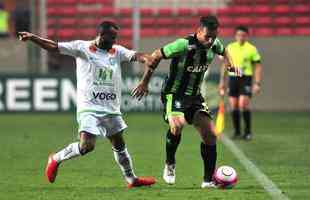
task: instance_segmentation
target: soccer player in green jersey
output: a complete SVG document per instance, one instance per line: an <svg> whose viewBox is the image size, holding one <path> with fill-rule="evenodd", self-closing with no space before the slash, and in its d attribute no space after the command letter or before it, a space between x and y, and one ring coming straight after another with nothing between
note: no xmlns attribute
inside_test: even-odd
<svg viewBox="0 0 310 200"><path fill-rule="evenodd" d="M244 73L242 77L237 77L232 73L228 73L228 92L233 124L235 130L234 131L233 139L237 139L241 138L240 121L240 114L241 112L244 119L244 133L242 138L246 140L252 140L251 121L251 115L250 102L252 94L257 95L260 91L260 87L262 76L262 72L261 57L257 50L255 46L248 41L249 31L247 27L243 26L239 26L236 28L235 35L236 41L228 44L227 49L232 61L237 67L241 68ZM219 87L221 96L225 94L226 82L226 73L222 70L220 83ZM252 78L254 75L254 84Z"/></svg>
<svg viewBox="0 0 310 200"><path fill-rule="evenodd" d="M199 133L202 139L201 147L201 154L204 165L204 178L201 187L204 188L216 187L212 179L216 164L217 155L216 148L216 138L210 113L206 104L200 93L200 88L203 76L216 54L221 55L225 58L225 62L228 71L234 72L237 75L241 75L240 69L232 67L224 47L221 41L217 37L219 22L215 16L211 16L201 17L200 21L200 25L197 29L196 33L183 38L178 39L153 52L151 57L152 61L148 62L150 66L147 66L142 79L138 86L133 90L132 95L139 99L146 95L149 81L155 68L157 67L161 59L171 59L170 69L162 90L162 101L164 105L164 116L165 120L169 125L166 138L166 160L163 177L166 183L171 184L175 184L175 170L176 166L175 155L181 139L181 134L183 127L187 124L193 124Z"/></svg>

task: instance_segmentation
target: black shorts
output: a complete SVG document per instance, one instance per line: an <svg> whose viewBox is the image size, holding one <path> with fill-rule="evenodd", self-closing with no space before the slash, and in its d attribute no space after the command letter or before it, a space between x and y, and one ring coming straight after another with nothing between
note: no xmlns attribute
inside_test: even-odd
<svg viewBox="0 0 310 200"><path fill-rule="evenodd" d="M229 85L228 92L229 96L234 97L238 97L241 95L243 95L251 97L252 95L252 76L243 76L241 77L229 76Z"/></svg>
<svg viewBox="0 0 310 200"><path fill-rule="evenodd" d="M209 118L212 119L211 113L210 112L206 103L201 95L193 96L186 96L178 97L174 94L162 94L161 97L162 102L164 105L164 109L163 116L166 122L168 122L168 117L171 116L184 116L188 124L192 124L194 116L197 111L201 111L206 113Z"/></svg>

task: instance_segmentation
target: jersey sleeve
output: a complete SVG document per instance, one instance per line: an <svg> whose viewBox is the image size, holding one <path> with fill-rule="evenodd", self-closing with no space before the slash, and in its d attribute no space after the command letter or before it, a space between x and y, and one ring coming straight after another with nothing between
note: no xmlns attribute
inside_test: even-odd
<svg viewBox="0 0 310 200"><path fill-rule="evenodd" d="M59 42L58 44L58 48L61 54L65 55L74 56L72 57L77 57L79 56L81 51L80 48L80 41L76 40L77 41L65 42Z"/></svg>
<svg viewBox="0 0 310 200"><path fill-rule="evenodd" d="M120 56L120 61L123 62L131 62L132 60L132 59L136 53L136 51L132 50L130 50L122 46L118 45L117 46L117 50Z"/></svg>
<svg viewBox="0 0 310 200"><path fill-rule="evenodd" d="M253 51L252 56L252 62L255 63L260 63L261 61L261 56L256 48L254 47L252 51Z"/></svg>
<svg viewBox="0 0 310 200"><path fill-rule="evenodd" d="M161 48L161 53L162 51L163 58L167 59L172 58L181 54L187 50L188 44L188 40L181 38L179 39L178 39L173 42L168 44Z"/></svg>
<svg viewBox="0 0 310 200"><path fill-rule="evenodd" d="M225 48L222 42L217 37L214 42L214 44L212 48L214 52L215 53L219 55L224 55L225 49Z"/></svg>

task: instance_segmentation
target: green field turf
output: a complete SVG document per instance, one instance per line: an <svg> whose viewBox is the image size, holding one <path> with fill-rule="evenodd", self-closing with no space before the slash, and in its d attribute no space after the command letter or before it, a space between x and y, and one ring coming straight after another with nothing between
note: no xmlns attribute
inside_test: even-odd
<svg viewBox="0 0 310 200"><path fill-rule="evenodd" d="M175 186L168 186L164 184L161 178L164 161L164 136L167 128L161 119L161 114L125 114L129 127L126 133L126 137L129 150L133 158L136 175L154 175L159 183L149 188L141 188L130 190L126 188L119 169L114 161L110 144L105 140L98 141L96 150L89 155L65 162L60 168L56 183L48 184L43 175L48 153L61 148L73 141L76 130L74 114L20 114L0 115L1 138L0 143L0 200L12 200L25 199L29 200L46 199L61 200L72 199L77 200L84 199L116 200L130 199L134 200L155 199L179 200L184 199L197 199L262 200L271 199L266 192L244 168L225 146L218 144L218 165L225 164L233 166L238 172L240 181L233 190L204 190L200 189L202 178L202 163L200 159L199 140L198 134L190 126L184 130L183 140L177 155L177 182ZM240 147L253 162L291 199L310 200L310 113L256 113L254 117L255 139L251 143L237 142ZM232 131L225 129L228 133Z"/></svg>

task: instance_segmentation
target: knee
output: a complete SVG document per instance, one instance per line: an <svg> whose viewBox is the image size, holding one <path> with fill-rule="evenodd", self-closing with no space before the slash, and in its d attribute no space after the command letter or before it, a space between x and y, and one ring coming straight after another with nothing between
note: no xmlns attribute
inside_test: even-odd
<svg viewBox="0 0 310 200"><path fill-rule="evenodd" d="M95 144L90 142L81 142L79 146L80 147L80 151L81 155L84 155L88 153L93 151L95 148Z"/></svg>
<svg viewBox="0 0 310 200"><path fill-rule="evenodd" d="M180 136L182 132L182 130L184 125L180 124L181 125L175 125L170 127L170 130L172 134L176 136Z"/></svg>

